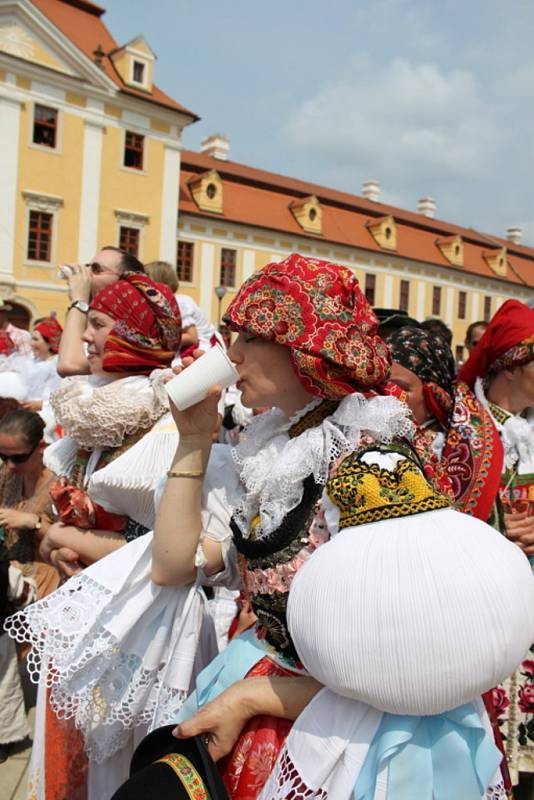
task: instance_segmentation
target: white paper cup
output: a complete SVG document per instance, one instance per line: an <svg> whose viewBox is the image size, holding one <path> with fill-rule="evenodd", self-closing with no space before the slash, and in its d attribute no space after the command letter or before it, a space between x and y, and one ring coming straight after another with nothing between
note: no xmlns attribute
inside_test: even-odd
<svg viewBox="0 0 534 800"><path fill-rule="evenodd" d="M200 402L206 398L211 387L217 385L225 388L239 380L239 373L221 346L217 344L196 360L165 385L168 395L175 406L182 411Z"/></svg>

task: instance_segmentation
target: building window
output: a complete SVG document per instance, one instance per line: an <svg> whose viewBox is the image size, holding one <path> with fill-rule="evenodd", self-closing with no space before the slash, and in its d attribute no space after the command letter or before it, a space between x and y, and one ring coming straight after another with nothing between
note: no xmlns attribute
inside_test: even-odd
<svg viewBox="0 0 534 800"><path fill-rule="evenodd" d="M143 62L135 61L133 63L133 81L140 84L145 84L145 65Z"/></svg>
<svg viewBox="0 0 534 800"><path fill-rule="evenodd" d="M483 318L485 322L489 322L491 318L491 306L492 298L489 296L484 296L484 311Z"/></svg>
<svg viewBox="0 0 534 800"><path fill-rule="evenodd" d="M126 130L125 139L124 166L134 169L141 170L143 169L144 136Z"/></svg>
<svg viewBox="0 0 534 800"><path fill-rule="evenodd" d="M30 210L29 215L28 241L27 254L28 260L47 262L51 261L52 228L53 214L47 213L34 210Z"/></svg>
<svg viewBox="0 0 534 800"><path fill-rule="evenodd" d="M57 130L58 114L57 110L44 106L36 104L34 108L33 139L33 143L54 149L57 141Z"/></svg>
<svg viewBox="0 0 534 800"><path fill-rule="evenodd" d="M178 241L177 246L177 261L176 263L178 279L180 282L193 283L193 269L194 245L192 242Z"/></svg>
<svg viewBox="0 0 534 800"><path fill-rule="evenodd" d="M233 249L223 248L221 250L220 273L220 277L219 281L220 285L225 287L234 288L236 284L236 271L237 251Z"/></svg>
<svg viewBox="0 0 534 800"><path fill-rule="evenodd" d="M460 291L458 297L458 318L463 320L466 319L466 291Z"/></svg>
<svg viewBox="0 0 534 800"><path fill-rule="evenodd" d="M405 280L400 280L399 306L399 310L404 312L408 312L409 306L409 293L410 285L409 281Z"/></svg>
<svg viewBox="0 0 534 800"><path fill-rule="evenodd" d="M432 304L432 314L438 316L440 315L441 311L441 287L435 286L433 287Z"/></svg>
<svg viewBox="0 0 534 800"><path fill-rule="evenodd" d="M375 304L376 278L374 274L366 273L365 278L365 296L369 304L372 306Z"/></svg>
<svg viewBox="0 0 534 800"><path fill-rule="evenodd" d="M140 229L136 228L128 227L120 225L119 246L120 249L137 257L139 257Z"/></svg>

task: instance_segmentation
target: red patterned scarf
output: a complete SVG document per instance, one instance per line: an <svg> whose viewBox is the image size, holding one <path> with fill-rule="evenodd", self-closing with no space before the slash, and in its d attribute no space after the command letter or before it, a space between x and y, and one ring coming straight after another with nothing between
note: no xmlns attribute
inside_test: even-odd
<svg viewBox="0 0 534 800"><path fill-rule="evenodd" d="M389 375L390 358L387 346L377 334L377 320L359 287L357 279L350 269L328 262L293 254L280 263L272 263L250 277L243 285L224 316L224 321L234 331L245 331L290 348L291 358L297 376L309 394L324 397L341 397L354 392L381 391Z"/></svg>
<svg viewBox="0 0 534 800"><path fill-rule="evenodd" d="M181 316L176 300L170 288L154 282L146 275L139 273L129 273L116 282L100 290L91 302L91 308L112 317L116 322L105 343L103 367L106 372L148 374L155 369L170 366L181 340Z"/></svg>
<svg viewBox="0 0 534 800"><path fill-rule="evenodd" d="M41 334L44 340L48 343L50 351L55 354L58 353L59 345L63 329L55 317L48 317L43 319L34 326L34 330Z"/></svg>

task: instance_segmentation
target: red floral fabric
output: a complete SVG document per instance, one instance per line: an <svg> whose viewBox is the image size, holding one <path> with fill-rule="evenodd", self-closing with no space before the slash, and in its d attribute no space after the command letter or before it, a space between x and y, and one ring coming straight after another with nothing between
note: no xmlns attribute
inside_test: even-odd
<svg viewBox="0 0 534 800"><path fill-rule="evenodd" d="M59 519L64 525L72 525L86 530L90 528L118 532L122 532L128 521L128 517L107 511L100 505L93 503L85 490L70 484L67 478L61 477L54 482L50 488L50 495L56 508Z"/></svg>
<svg viewBox="0 0 534 800"><path fill-rule="evenodd" d="M230 800L255 800L266 782L271 771L290 731L293 724L290 720L264 715L252 718L243 730L231 754L218 763ZM297 677L295 673L275 663L266 657L256 664L245 677L268 676Z"/></svg>
<svg viewBox="0 0 534 800"><path fill-rule="evenodd" d="M534 359L534 310L529 308L524 304L516 300L508 300L499 309L493 317L480 340L459 372L458 379L473 387L477 377L485 378L488 374L495 373L503 369L520 366Z"/></svg>
<svg viewBox="0 0 534 800"><path fill-rule="evenodd" d="M290 348L292 362L298 378L310 394L325 397L341 397L356 391L380 391L389 376L390 358L388 347L377 334L377 319L361 291L357 280L351 269L328 262L293 254L280 263L272 263L250 277L243 285L224 316L224 322L235 331L245 331Z"/></svg>
<svg viewBox="0 0 534 800"><path fill-rule="evenodd" d="M12 354L15 349L15 345L12 339L9 334L5 331L0 331L0 355L4 355L7 356Z"/></svg>
<svg viewBox="0 0 534 800"><path fill-rule="evenodd" d="M47 317L35 325L34 330L41 334L41 335L47 342L51 352L55 354L58 353L59 345L63 329L62 327L55 317Z"/></svg>
<svg viewBox="0 0 534 800"><path fill-rule="evenodd" d="M119 280L98 292L91 303L91 308L106 314L116 320L116 324L107 338L104 351L103 367L106 372L115 373L126 372L130 373L149 374L152 370L170 365L179 347L181 339L181 317L177 302L170 288L164 285L156 283L147 276L139 273L129 273Z"/></svg>

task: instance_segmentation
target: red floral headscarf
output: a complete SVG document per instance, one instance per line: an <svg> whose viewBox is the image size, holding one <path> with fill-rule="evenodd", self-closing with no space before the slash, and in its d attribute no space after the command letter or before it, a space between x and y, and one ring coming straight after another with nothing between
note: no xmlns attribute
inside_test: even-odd
<svg viewBox="0 0 534 800"><path fill-rule="evenodd" d="M524 365L534 359L534 310L516 300L508 300L497 311L468 359L459 372L458 379L473 387L477 377L485 378L489 375L493 375L505 369L510 369Z"/></svg>
<svg viewBox="0 0 534 800"><path fill-rule="evenodd" d="M92 300L90 307L113 318L117 322L105 341L103 367L106 372L115 373L128 372L148 374L154 369L170 366L181 341L181 315L171 288L155 282L142 273L130 273L123 276L120 280L101 289Z"/></svg>
<svg viewBox="0 0 534 800"><path fill-rule="evenodd" d="M59 345L63 329L62 327L55 317L48 317L43 319L34 326L34 330L41 334L49 346L50 351L55 354L58 353Z"/></svg>
<svg viewBox="0 0 534 800"><path fill-rule="evenodd" d="M280 263L272 263L250 277L243 285L224 316L224 320L234 331L245 331L290 348L291 359L297 376L309 394L324 397L341 397L356 391L368 392L382 389L389 376L390 358L388 347L377 334L377 320L359 287L357 279L350 269L328 262L293 254Z"/></svg>

